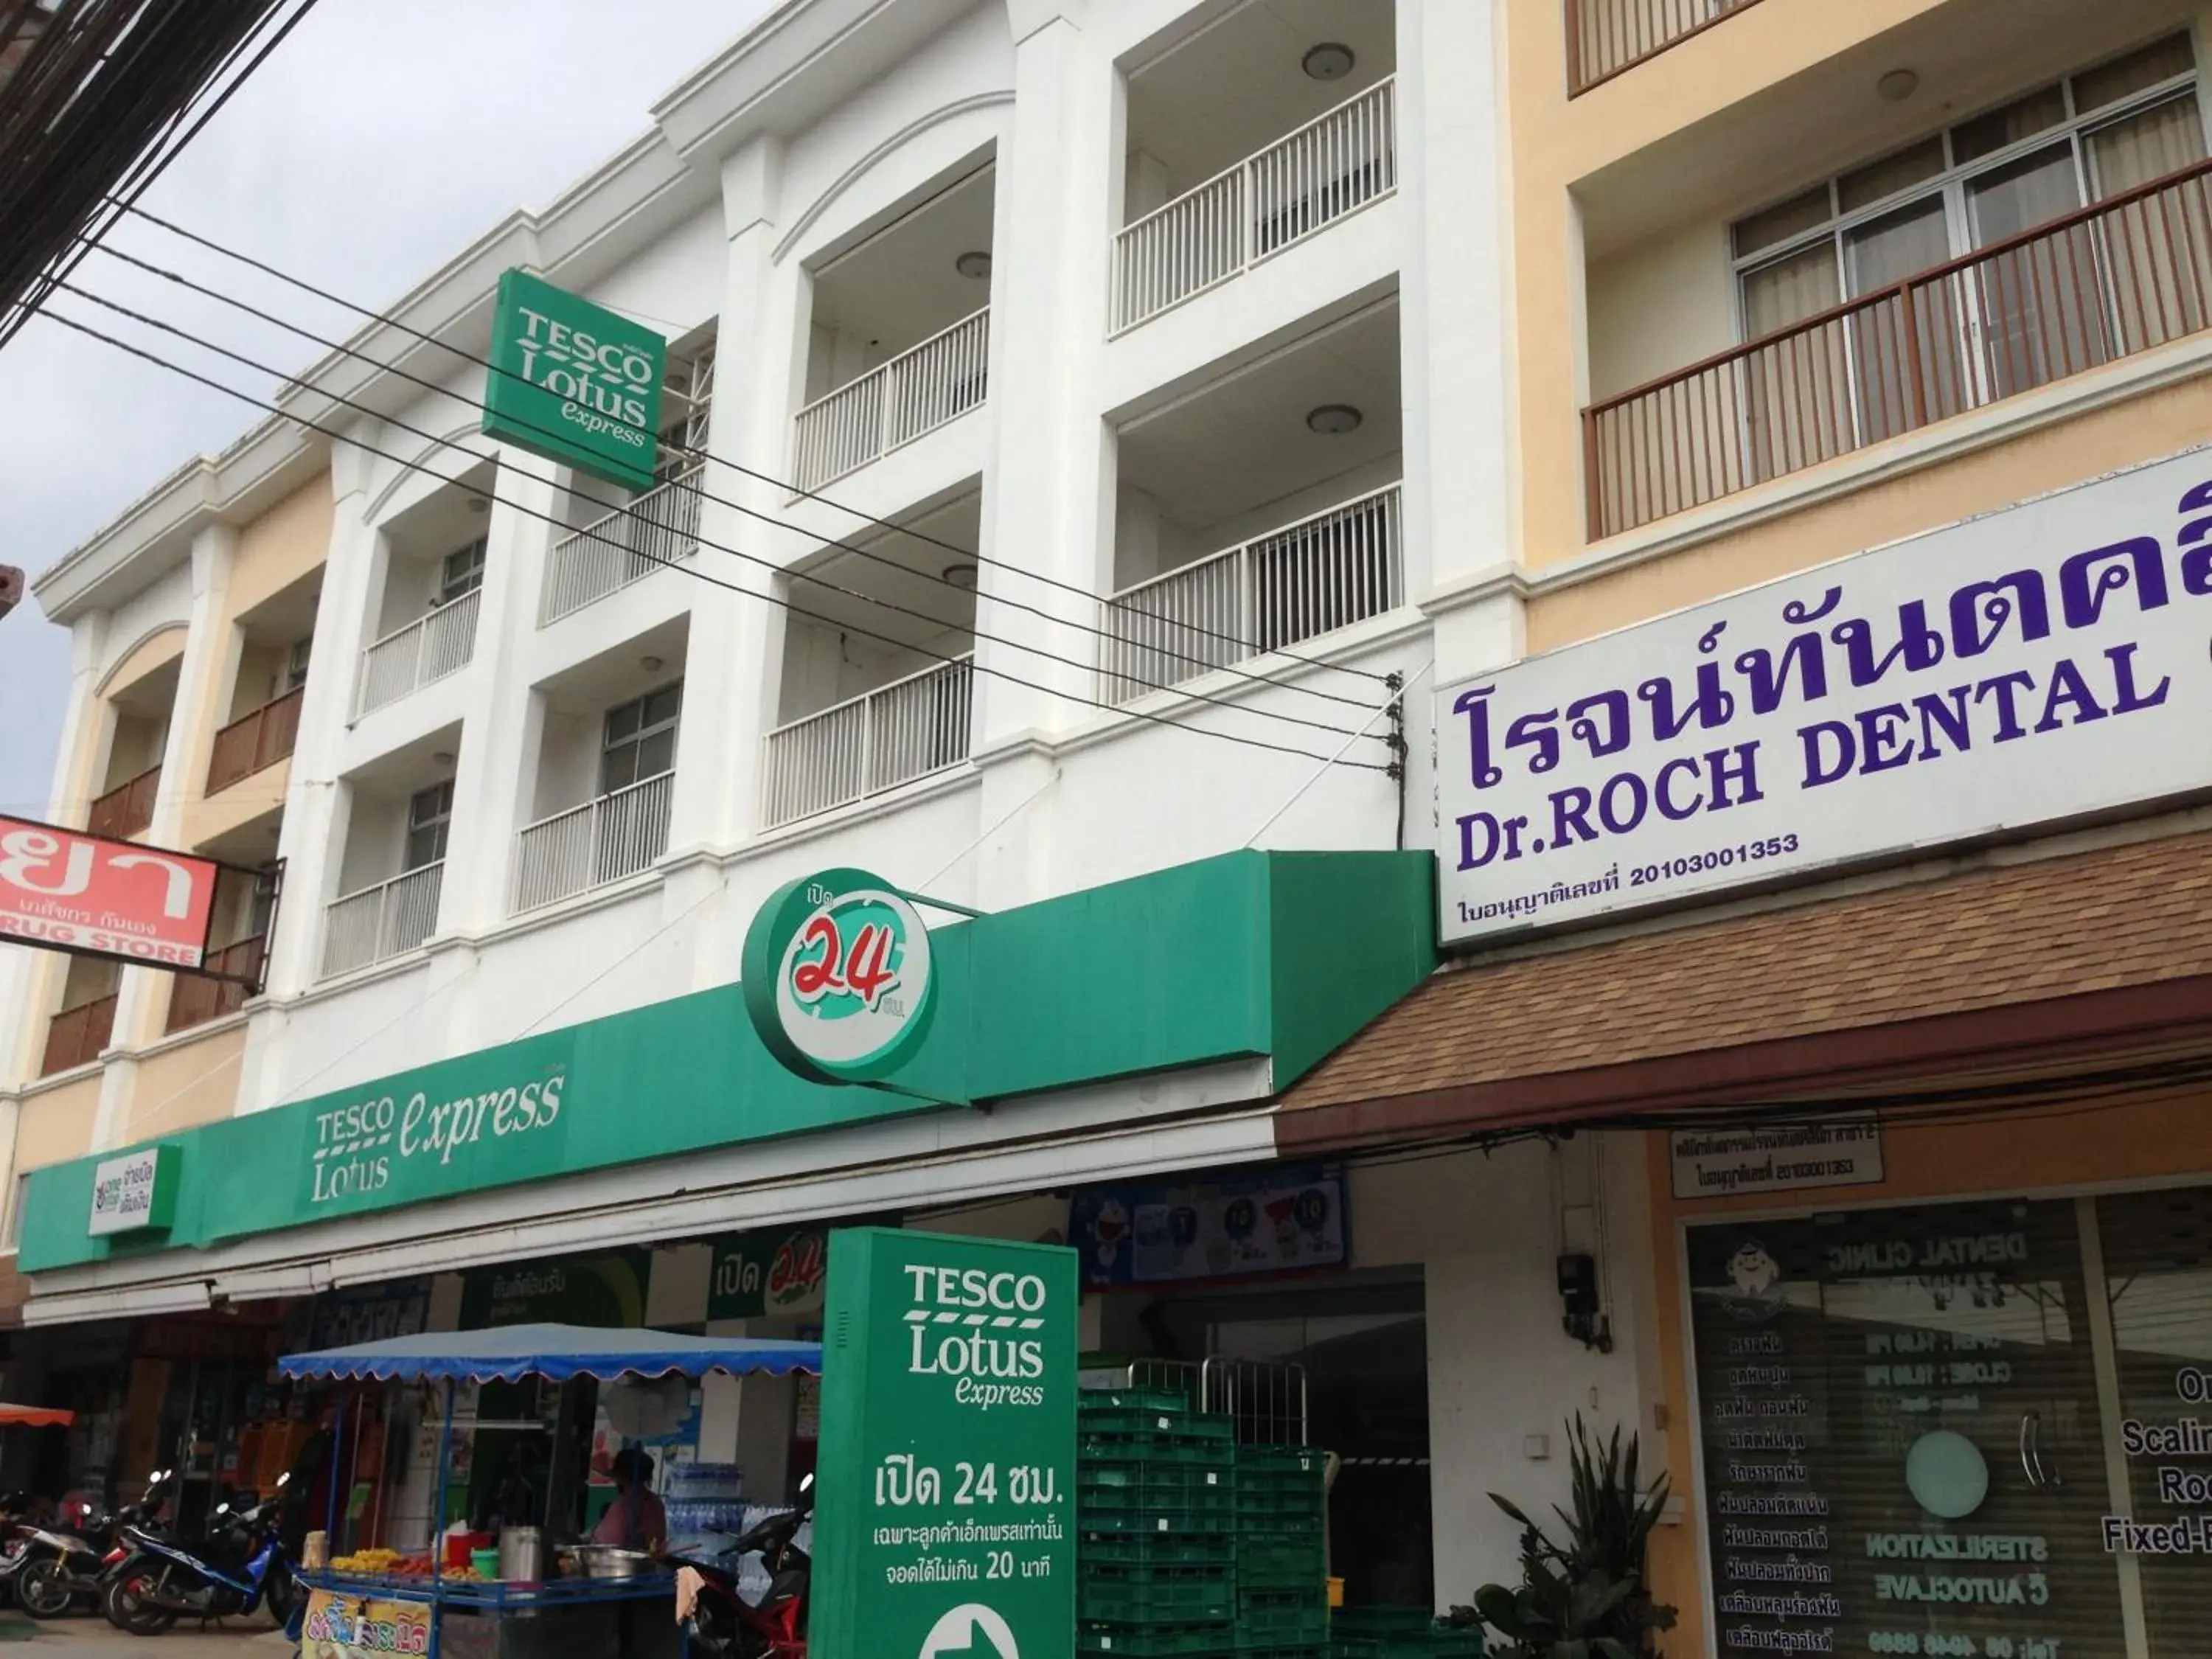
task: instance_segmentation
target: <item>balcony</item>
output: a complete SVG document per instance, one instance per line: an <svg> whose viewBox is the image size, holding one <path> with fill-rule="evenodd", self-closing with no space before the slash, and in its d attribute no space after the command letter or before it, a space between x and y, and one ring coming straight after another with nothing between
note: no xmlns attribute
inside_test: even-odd
<svg viewBox="0 0 2212 1659"><path fill-rule="evenodd" d="M51 1075L94 1060L111 1042L118 999L113 993L54 1014L50 1023L40 1068L40 1076Z"/></svg>
<svg viewBox="0 0 2212 1659"><path fill-rule="evenodd" d="M534 823L519 832L511 911L520 915L650 868L667 848L672 799L673 773L663 773Z"/></svg>
<svg viewBox="0 0 2212 1659"><path fill-rule="evenodd" d="M1565 0L1569 94L1575 97L1756 3L1758 0Z"/></svg>
<svg viewBox="0 0 2212 1659"><path fill-rule="evenodd" d="M443 860L427 865L341 897L326 908L325 931L320 977L330 978L418 949L435 929L441 896Z"/></svg>
<svg viewBox="0 0 2212 1659"><path fill-rule="evenodd" d="M93 801L86 827L91 835L124 840L144 831L151 826L162 769L158 763Z"/></svg>
<svg viewBox="0 0 2212 1659"><path fill-rule="evenodd" d="M258 934L209 954L204 964L210 973L238 976L228 980L185 974L173 975L165 1030L173 1035L239 1012L252 991L248 981L258 981L261 975L268 940Z"/></svg>
<svg viewBox="0 0 2212 1659"><path fill-rule="evenodd" d="M219 731L213 740L207 784L208 793L214 794L291 756L295 744L305 687L301 686L255 709Z"/></svg>
<svg viewBox="0 0 2212 1659"><path fill-rule="evenodd" d="M982 405L987 393L988 312L987 306L902 355L809 404L796 416L793 471L799 489L816 490Z"/></svg>
<svg viewBox="0 0 2212 1659"><path fill-rule="evenodd" d="M1845 303L1591 406L1583 412L1588 526L1593 540L1612 536L2202 331L2212 325L2212 162L2200 162Z"/></svg>
<svg viewBox="0 0 2212 1659"><path fill-rule="evenodd" d="M1118 231L1114 242L1110 331L1116 336L1224 283L1395 190L1397 183L1395 76L1363 90L1296 131Z"/></svg>
<svg viewBox="0 0 2212 1659"><path fill-rule="evenodd" d="M964 763L969 755L974 659L970 653L915 673L785 725L766 736L763 775L763 828L773 829L829 811Z"/></svg>
<svg viewBox="0 0 2212 1659"><path fill-rule="evenodd" d="M588 526L560 539L552 549L541 599L539 625L545 627L647 577L660 568L690 559L698 550L702 466L696 466L672 477Z"/></svg>
<svg viewBox="0 0 2212 1659"><path fill-rule="evenodd" d="M465 668L471 659L481 592L473 590L374 641L363 651L356 707L356 719Z"/></svg>
<svg viewBox="0 0 2212 1659"><path fill-rule="evenodd" d="M1392 610L1403 603L1401 489L1396 483L1125 589L1103 602L1100 679L1102 700L1117 704L1247 659L1287 647Z"/></svg>

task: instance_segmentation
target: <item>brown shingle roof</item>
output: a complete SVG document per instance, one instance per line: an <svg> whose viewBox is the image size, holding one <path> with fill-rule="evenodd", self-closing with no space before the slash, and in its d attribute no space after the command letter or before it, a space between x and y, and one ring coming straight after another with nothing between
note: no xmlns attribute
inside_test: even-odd
<svg viewBox="0 0 2212 1659"><path fill-rule="evenodd" d="M1837 1032L2212 975L2212 833L2148 841L1596 945L1583 949L1438 975L1374 1022L1289 1091L1285 1110L1346 1106Z"/></svg>

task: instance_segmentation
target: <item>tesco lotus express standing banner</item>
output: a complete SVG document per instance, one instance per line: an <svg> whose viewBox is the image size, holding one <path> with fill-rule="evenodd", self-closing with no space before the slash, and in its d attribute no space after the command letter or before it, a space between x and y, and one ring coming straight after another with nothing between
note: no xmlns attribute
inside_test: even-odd
<svg viewBox="0 0 2212 1659"><path fill-rule="evenodd" d="M1077 1377L1077 1261L1072 1249L883 1229L849 1229L830 1236L815 1537L817 1583L825 1588L811 1616L810 1651L814 1659L1069 1659L1074 1646L1075 1428Z"/></svg>
<svg viewBox="0 0 2212 1659"><path fill-rule="evenodd" d="M2212 448L2084 483L1440 689L1437 703L1440 941L1475 940L2116 811L2212 787Z"/></svg>

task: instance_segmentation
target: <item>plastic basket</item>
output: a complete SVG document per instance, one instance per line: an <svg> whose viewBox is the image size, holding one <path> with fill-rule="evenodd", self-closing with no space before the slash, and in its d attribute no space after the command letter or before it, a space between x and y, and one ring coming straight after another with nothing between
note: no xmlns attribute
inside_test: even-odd
<svg viewBox="0 0 2212 1659"><path fill-rule="evenodd" d="M1190 1397L1175 1389L1160 1388L1115 1387L1081 1389L1078 1395L1079 1415L1085 1417L1110 1411L1133 1411L1152 1414L1187 1416L1194 1410Z"/></svg>
<svg viewBox="0 0 2212 1659"><path fill-rule="evenodd" d="M1237 1598L1231 1576L1225 1569L1110 1569L1094 1567L1079 1571L1077 1596L1078 1617L1081 1621L1108 1624L1192 1624L1228 1621L1237 1614Z"/></svg>
<svg viewBox="0 0 2212 1659"><path fill-rule="evenodd" d="M1079 1496L1097 1492L1152 1492L1167 1496L1194 1496L1228 1502L1236 1490L1233 1472L1225 1467L1176 1462L1163 1462L1147 1459L1094 1460L1079 1465L1077 1487Z"/></svg>
<svg viewBox="0 0 2212 1659"><path fill-rule="evenodd" d="M1318 1539L1287 1540L1250 1538L1240 1533L1236 1540L1234 1558L1239 1586L1257 1589L1325 1589L1324 1555Z"/></svg>
<svg viewBox="0 0 2212 1659"><path fill-rule="evenodd" d="M1237 1598L1237 1621L1241 1642L1248 1645L1258 1643L1283 1647L1316 1646L1325 1644L1328 1636L1328 1617L1324 1589L1317 1586L1310 1589L1256 1591L1240 1588Z"/></svg>
<svg viewBox="0 0 2212 1659"><path fill-rule="evenodd" d="M1181 1625L1124 1625L1107 1623L1078 1622L1077 1649L1079 1653L1121 1656L1121 1659L1178 1659L1182 1656L1195 1656L1204 1659L1234 1650L1234 1627L1224 1621Z"/></svg>
<svg viewBox="0 0 2212 1659"><path fill-rule="evenodd" d="M1334 1632L1340 1637L1376 1637L1425 1636L1437 1628L1431 1611L1425 1607L1370 1605L1338 1609L1332 1620Z"/></svg>
<svg viewBox="0 0 2212 1659"><path fill-rule="evenodd" d="M1078 1529L1087 1534L1212 1535L1229 1540L1234 1534L1231 1518L1225 1511L1189 1507L1135 1506L1121 1509L1083 1506L1078 1508Z"/></svg>
<svg viewBox="0 0 2212 1659"><path fill-rule="evenodd" d="M1226 1534L1193 1534L1155 1532L1149 1533L1080 1532L1076 1547L1079 1571L1087 1571L1095 1567L1121 1566L1152 1569L1205 1566L1227 1569L1237 1558L1231 1540Z"/></svg>

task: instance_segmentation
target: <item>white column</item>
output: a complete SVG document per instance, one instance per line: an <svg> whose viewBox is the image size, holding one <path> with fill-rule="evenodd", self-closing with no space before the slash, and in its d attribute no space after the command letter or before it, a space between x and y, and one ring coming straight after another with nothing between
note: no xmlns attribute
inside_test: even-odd
<svg viewBox="0 0 2212 1659"><path fill-rule="evenodd" d="M551 461L509 447L501 450L487 529L486 560L471 659L453 703L476 711L459 738L453 820L442 881L437 933L474 934L496 927L507 918L515 836L531 816L538 759L536 695L522 677L525 648L536 625L537 598L561 498L562 469Z"/></svg>
<svg viewBox="0 0 2212 1659"><path fill-rule="evenodd" d="M1095 599L1111 575L1109 441L1091 402L1104 336L1108 239L1121 172L1118 77L1105 42L1087 33L1083 0L1007 0L1015 49L1015 101L998 165L989 395L996 444L988 471L981 542L985 560L1016 562L1079 591L1047 586L987 562L979 574L977 610L979 665L1031 684L978 672L975 744L983 780L979 822L992 826L1050 782L1052 761L1032 747L1034 738L1073 727L1096 713ZM974 900L994 909L1036 898L1052 886L1049 813L1020 811L975 854ZM994 603L1003 595L1065 622Z"/></svg>
<svg viewBox="0 0 2212 1659"><path fill-rule="evenodd" d="M1492 0L1397 0L1400 175L1407 232L1401 294L1407 591L1437 618L1436 679L1440 683L1498 665L1520 654L1518 597L1503 596L1485 579L1504 575L1516 559L1516 506L1508 397L1513 325L1507 280L1500 9Z"/></svg>

